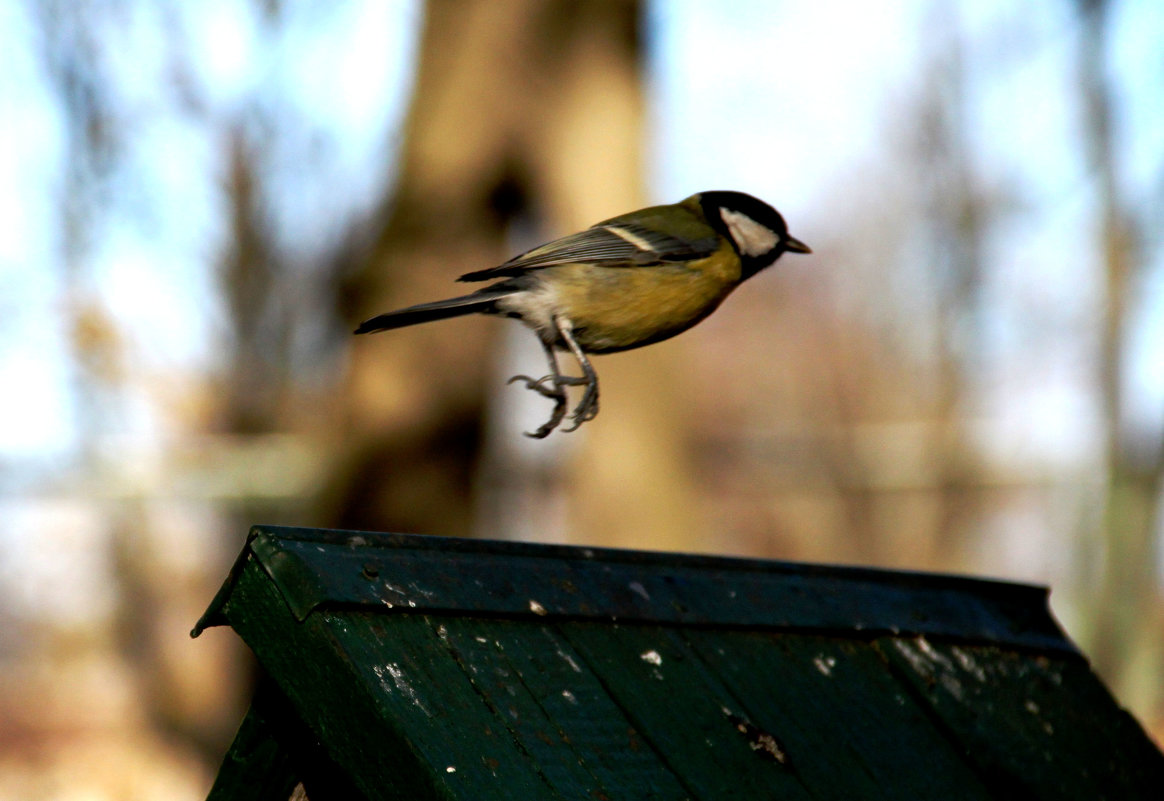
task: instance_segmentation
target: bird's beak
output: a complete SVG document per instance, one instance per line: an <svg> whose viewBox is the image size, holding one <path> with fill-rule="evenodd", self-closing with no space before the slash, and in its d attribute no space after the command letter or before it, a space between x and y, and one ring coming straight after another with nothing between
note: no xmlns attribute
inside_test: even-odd
<svg viewBox="0 0 1164 801"><path fill-rule="evenodd" d="M812 253L811 248L807 245L791 236L787 236L784 241L784 251L803 254L808 254Z"/></svg>

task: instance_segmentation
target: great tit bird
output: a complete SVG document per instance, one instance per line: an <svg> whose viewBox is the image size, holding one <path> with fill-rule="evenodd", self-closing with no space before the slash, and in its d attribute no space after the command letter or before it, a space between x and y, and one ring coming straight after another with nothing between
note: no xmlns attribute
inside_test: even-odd
<svg viewBox="0 0 1164 801"><path fill-rule="evenodd" d="M467 273L458 281L497 281L468 295L404 308L370 318L355 330L359 335L472 313L515 317L536 332L548 360L550 373L536 380L523 374L510 378L556 403L548 421L527 436L543 438L559 426L567 411L567 386L585 387L580 401L573 410L571 432L598 414L598 377L586 355L623 351L661 341L688 329L708 316L741 282L773 264L784 252L808 254L811 248L789 235L784 219L776 210L753 196L733 191L710 191L693 195L676 204L650 207L619 216L525 252L496 267ZM582 378L561 374L554 350L570 351L578 362Z"/></svg>

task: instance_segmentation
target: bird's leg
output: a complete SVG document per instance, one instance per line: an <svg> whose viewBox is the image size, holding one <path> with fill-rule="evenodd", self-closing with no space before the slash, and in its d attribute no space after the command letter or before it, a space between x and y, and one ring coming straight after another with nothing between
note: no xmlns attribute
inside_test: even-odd
<svg viewBox="0 0 1164 801"><path fill-rule="evenodd" d="M573 379L572 384L584 385L585 389L581 400L572 413L572 425L563 431L570 432L577 430L583 423L595 418L599 410L599 388L597 375L582 349L574 338L572 324L567 320L555 316L554 321L560 335L574 356L583 372L584 379Z"/></svg>
<svg viewBox="0 0 1164 801"><path fill-rule="evenodd" d="M552 346L546 343L539 337L552 373L536 380L526 375L515 375L507 383L523 381L527 389L532 389L544 397L556 401L549 420L533 432L524 432L527 437L544 438L558 426L565 415L568 398L565 386L583 383L585 379L578 379L560 374Z"/></svg>
<svg viewBox="0 0 1164 801"><path fill-rule="evenodd" d="M555 316L554 324L560 336L574 356L583 372L583 377L563 375L559 369L553 347L539 338L549 363L551 373L538 379L525 375L512 376L507 383L524 382L526 388L555 401L550 419L534 432L525 432L526 436L544 438L559 426L565 415L568 398L565 386L585 386L583 396L571 415L573 422L572 426L562 430L568 433L576 430L581 424L597 416L599 395L597 374L572 334L572 326L569 321Z"/></svg>

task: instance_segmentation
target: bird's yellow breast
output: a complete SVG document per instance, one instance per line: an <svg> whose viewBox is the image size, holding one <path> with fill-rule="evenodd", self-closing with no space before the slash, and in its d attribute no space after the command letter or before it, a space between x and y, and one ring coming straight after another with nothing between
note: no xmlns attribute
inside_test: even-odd
<svg viewBox="0 0 1164 801"><path fill-rule="evenodd" d="M680 263L634 267L616 267L576 264L546 268L542 284L552 290L555 312L571 322L575 338L584 350L597 353L630 349L669 338L693 326L713 311L740 281L740 261L729 245L725 243L713 255L704 259Z"/></svg>

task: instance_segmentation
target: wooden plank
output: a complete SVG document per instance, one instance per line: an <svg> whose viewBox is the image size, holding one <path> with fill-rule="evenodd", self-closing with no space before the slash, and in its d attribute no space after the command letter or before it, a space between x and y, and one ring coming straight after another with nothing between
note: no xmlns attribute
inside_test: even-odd
<svg viewBox="0 0 1164 801"><path fill-rule="evenodd" d="M250 709L212 788L208 801L226 801L230 799L269 801L291 801L303 797L304 787L313 801L357 801L364 797L322 746L317 738L298 716L288 700L266 676L260 678Z"/></svg>
<svg viewBox="0 0 1164 801"><path fill-rule="evenodd" d="M426 622L418 618L393 617L391 629L368 613L314 614L301 623L294 620L281 595L258 565L251 563L242 569L224 612L229 621L259 656L262 665L327 750L330 758L342 768L368 800L521 798L533 801L559 798L530 765L451 659L433 660L423 655L424 649L447 653Z"/></svg>
<svg viewBox="0 0 1164 801"><path fill-rule="evenodd" d="M224 759L206 801L288 801L299 779L291 753L281 745L267 716L252 703Z"/></svg>
<svg viewBox="0 0 1164 801"><path fill-rule="evenodd" d="M762 633L686 630L681 633L694 651L732 688L743 711L755 725L780 737L785 744L789 762L816 799L885 798L991 799L995 797L963 760L959 752L892 678L883 660L868 643L822 636L785 636Z"/></svg>
<svg viewBox="0 0 1164 801"><path fill-rule="evenodd" d="M357 605L385 613L433 613L492 614L532 620L538 617L672 623L686 625L823 630L941 635L1049 649L1074 651L1048 613L1044 588L954 577L699 556L455 540L429 537L257 527L248 546L280 589L289 607L300 621L317 608L328 605ZM213 604L195 630L221 620ZM230 595L226 588L215 603Z"/></svg>
<svg viewBox="0 0 1164 801"><path fill-rule="evenodd" d="M584 664L598 675L607 691L625 711L629 719L690 790L693 797L701 799L811 799L794 770L781 763L778 743L760 746L757 738L741 730L740 706L731 692L691 653L671 629L654 626L614 626L583 622L562 624L562 632L584 659Z"/></svg>
<svg viewBox="0 0 1164 801"><path fill-rule="evenodd" d="M385 717L398 732L448 797L460 799L550 799L567 798L554 790L528 752L515 741L506 722L478 692L427 619L419 615L378 616L351 611L329 621L329 631L356 671L358 682L378 688L377 701Z"/></svg>
<svg viewBox="0 0 1164 801"><path fill-rule="evenodd" d="M416 768L415 761L390 728L384 727L366 690L343 678L351 675L335 653L321 652L313 643L319 628L319 620L300 625L293 620L281 595L253 559L249 559L236 569L236 583L222 611L230 623L260 658L260 663L286 696L295 698L296 710L336 763L349 774L356 763L362 766L350 776L363 793L353 793L352 798L387 799L409 796L421 799L441 799L434 786ZM337 754L321 734L350 728L370 733L366 738L354 738L353 748ZM313 696L313 702L301 706L298 699ZM372 737L378 738L378 748L370 747Z"/></svg>
<svg viewBox="0 0 1164 801"><path fill-rule="evenodd" d="M1153 746L1134 719L1120 708L1081 658L1052 658L986 646L935 643L923 638L882 640L878 645L898 673L951 736L964 744L966 758L987 778L998 797L1091 801L1098 799L1158 799L1164 796L1164 756Z"/></svg>
<svg viewBox="0 0 1164 801"><path fill-rule="evenodd" d="M564 798L621 801L687 798L686 791L655 752L644 745L640 734L611 699L568 642L547 625L493 619L433 618L433 622L482 697L496 709L517 740Z"/></svg>

